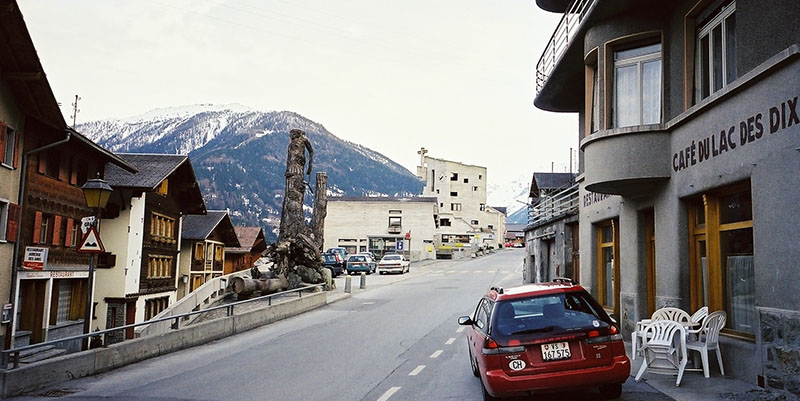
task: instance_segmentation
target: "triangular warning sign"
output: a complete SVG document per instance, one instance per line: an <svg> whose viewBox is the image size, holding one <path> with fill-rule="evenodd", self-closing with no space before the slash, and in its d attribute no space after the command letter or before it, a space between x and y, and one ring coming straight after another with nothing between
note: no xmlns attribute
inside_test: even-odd
<svg viewBox="0 0 800 401"><path fill-rule="evenodd" d="M77 252L88 253L100 253L104 252L104 247L94 226L92 226L83 238L79 247L78 246Z"/></svg>

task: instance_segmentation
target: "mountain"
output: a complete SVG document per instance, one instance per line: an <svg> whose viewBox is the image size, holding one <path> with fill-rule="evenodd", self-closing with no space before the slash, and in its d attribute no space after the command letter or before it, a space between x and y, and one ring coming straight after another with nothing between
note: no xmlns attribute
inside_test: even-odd
<svg viewBox="0 0 800 401"><path fill-rule="evenodd" d="M286 158L290 129L304 129L314 148L312 187L315 172L326 172L328 176L328 196L408 196L421 193L423 183L411 172L379 153L359 145L342 140L326 130L324 126L295 113L287 111L269 112L253 110L239 104L223 105L201 104L197 105L158 109L131 118L102 120L80 124L76 129L101 145L115 152L128 153L189 154L208 209L229 209L235 225L264 226L269 240L276 240L285 183ZM313 196L307 193L305 210L309 211Z"/></svg>
<svg viewBox="0 0 800 401"><path fill-rule="evenodd" d="M532 174L521 175L501 184L491 184L487 185L487 201L490 206L503 206L507 207L506 224L527 224L527 206Z"/></svg>

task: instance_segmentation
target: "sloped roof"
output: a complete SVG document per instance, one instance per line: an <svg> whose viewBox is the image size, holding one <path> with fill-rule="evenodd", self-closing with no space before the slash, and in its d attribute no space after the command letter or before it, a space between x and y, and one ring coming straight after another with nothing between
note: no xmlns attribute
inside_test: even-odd
<svg viewBox="0 0 800 401"><path fill-rule="evenodd" d="M568 185L573 183L576 175L572 173L556 173L534 172L529 194L534 198L538 197L541 189L555 189L568 186Z"/></svg>
<svg viewBox="0 0 800 401"><path fill-rule="evenodd" d="M506 227L506 231L509 232L524 232L527 225L525 224L507 224Z"/></svg>
<svg viewBox="0 0 800 401"><path fill-rule="evenodd" d="M183 163L187 161L188 157L184 155L144 154L132 154L120 153L117 155L127 162L137 167L140 172L133 174L113 165L108 166L105 174L105 178L112 187L119 187L132 188L146 190L153 190Z"/></svg>
<svg viewBox="0 0 800 401"><path fill-rule="evenodd" d="M240 246L226 249L226 252L237 253L250 253L256 242L259 237L264 238L263 228L259 227L240 227L234 227Z"/></svg>
<svg viewBox="0 0 800 401"><path fill-rule="evenodd" d="M489 206L492 208L500 212L504 215L507 215L507 207Z"/></svg>
<svg viewBox="0 0 800 401"><path fill-rule="evenodd" d="M224 246L237 247L241 246L227 211L208 211L206 215L198 215L194 214L186 215L183 220L181 238L191 240L204 240L209 238L215 230L219 230L219 234L223 239Z"/></svg>

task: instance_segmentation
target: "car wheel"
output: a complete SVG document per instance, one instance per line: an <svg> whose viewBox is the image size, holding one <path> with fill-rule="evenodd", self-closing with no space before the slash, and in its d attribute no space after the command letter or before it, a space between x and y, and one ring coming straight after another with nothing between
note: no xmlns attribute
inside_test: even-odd
<svg viewBox="0 0 800 401"><path fill-rule="evenodd" d="M495 397L489 394L486 389L483 383L483 381L481 378L481 386L482 390L483 398L484 401L500 401L500 398Z"/></svg>
<svg viewBox="0 0 800 401"><path fill-rule="evenodd" d="M608 399L616 399L620 397L622 393L622 383L616 383L614 384L608 384L600 386L599 390L602 396Z"/></svg>
<svg viewBox="0 0 800 401"><path fill-rule="evenodd" d="M468 342L468 347L470 362L472 372L475 377L480 377L480 372L478 366L477 367L477 362L473 356L471 351L471 347L469 347L469 343Z"/></svg>

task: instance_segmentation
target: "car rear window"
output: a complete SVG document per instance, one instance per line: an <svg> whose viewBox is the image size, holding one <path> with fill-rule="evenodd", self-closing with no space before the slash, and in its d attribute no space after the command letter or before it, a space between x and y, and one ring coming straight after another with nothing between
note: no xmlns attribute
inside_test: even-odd
<svg viewBox="0 0 800 401"><path fill-rule="evenodd" d="M401 257L398 255L394 255L390 256L386 256L382 259L388 261L397 260L401 260Z"/></svg>
<svg viewBox="0 0 800 401"><path fill-rule="evenodd" d="M494 321L491 332L505 336L540 333L549 335L601 327L607 327L612 323L606 312L585 292L573 292L544 295L498 302L493 314Z"/></svg>
<svg viewBox="0 0 800 401"><path fill-rule="evenodd" d="M323 255L324 262L333 263L337 262L336 261L336 259L335 255L331 254L327 254L329 255Z"/></svg>
<svg viewBox="0 0 800 401"><path fill-rule="evenodd" d="M363 256L355 255L357 256L351 256L348 260L348 262L365 262L366 260L367 259Z"/></svg>

